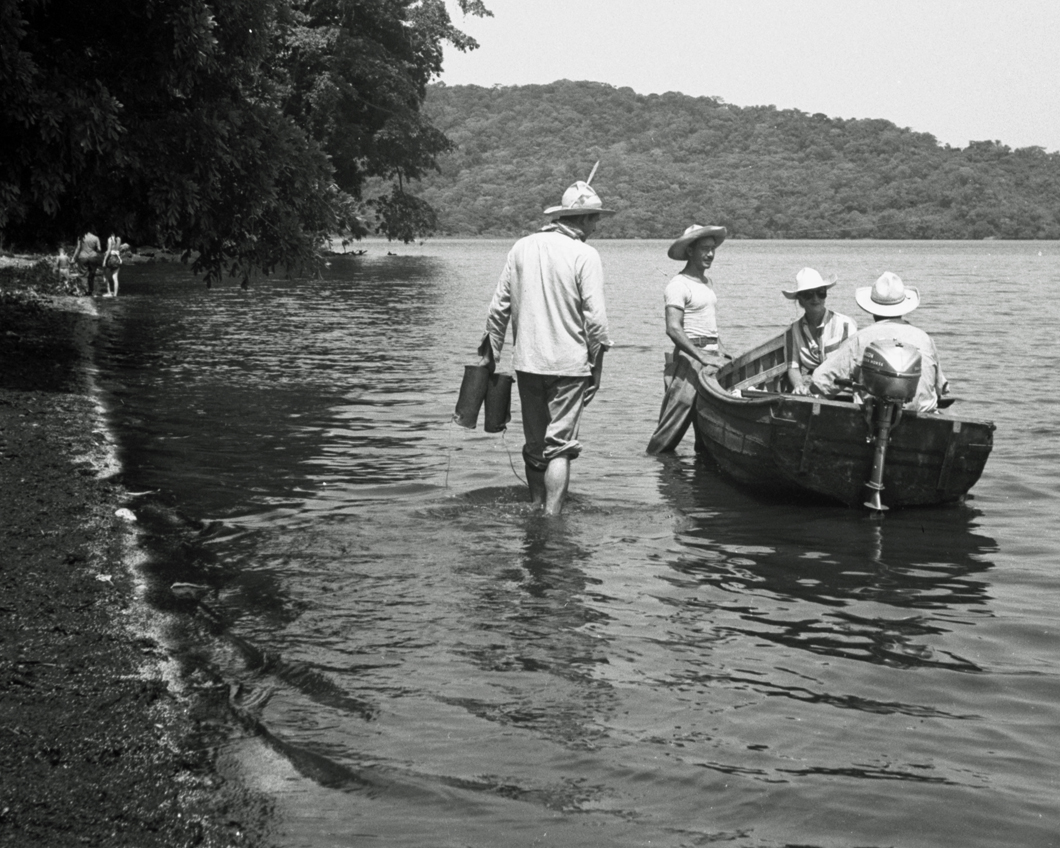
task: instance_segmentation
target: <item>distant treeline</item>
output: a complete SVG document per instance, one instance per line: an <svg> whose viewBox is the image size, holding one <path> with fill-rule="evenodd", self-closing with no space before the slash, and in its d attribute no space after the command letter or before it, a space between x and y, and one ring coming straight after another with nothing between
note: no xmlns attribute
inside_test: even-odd
<svg viewBox="0 0 1060 848"><path fill-rule="evenodd" d="M599 83L562 81L551 84L513 87L431 86L424 110L457 147L439 159L441 173L427 175L416 192L437 210L440 236L516 236L542 222L541 209L557 202L562 189L577 178L585 179L596 160L602 161L593 183L608 206L620 212L599 231L600 238L671 238L691 222L724 224L736 238L1060 239L1060 154L1033 147L1013 150L997 141L977 141L963 150L940 144L931 134L914 132L882 119L842 119L767 106L737 107L715 98L677 94L645 95Z"/></svg>

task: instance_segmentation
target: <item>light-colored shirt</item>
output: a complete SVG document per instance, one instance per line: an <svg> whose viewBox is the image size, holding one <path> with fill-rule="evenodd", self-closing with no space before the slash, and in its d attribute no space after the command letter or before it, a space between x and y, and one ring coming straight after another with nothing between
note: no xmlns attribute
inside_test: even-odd
<svg viewBox="0 0 1060 848"><path fill-rule="evenodd" d="M819 365L847 339L859 331L856 322L847 316L827 311L819 339L815 338L804 315L791 325L785 335L785 347L788 366L792 368L799 368L804 375L810 373Z"/></svg>
<svg viewBox="0 0 1060 848"><path fill-rule="evenodd" d="M718 335L716 315L717 296L711 284L701 282L679 273L667 285L664 292L664 300L667 307L678 307L684 311L683 325L686 335L694 337L712 338L716 339Z"/></svg>
<svg viewBox="0 0 1060 848"><path fill-rule="evenodd" d="M860 365L865 349L874 341L889 339L914 345L921 354L921 375L914 398L904 405L905 409L929 413L937 408L939 396L947 391L948 383L941 369L935 344L927 333L900 318L879 320L860 330L812 372L812 383L824 395L833 396L842 390L836 383L837 378L851 379L855 368Z"/></svg>
<svg viewBox="0 0 1060 848"><path fill-rule="evenodd" d="M486 329L497 362L503 348L507 327L511 323L514 349L513 366L516 371L555 376L588 376L600 350L611 347L603 290L603 270L598 251L568 233L575 232L561 225L557 229L554 225L517 241L509 253L490 306Z"/></svg>

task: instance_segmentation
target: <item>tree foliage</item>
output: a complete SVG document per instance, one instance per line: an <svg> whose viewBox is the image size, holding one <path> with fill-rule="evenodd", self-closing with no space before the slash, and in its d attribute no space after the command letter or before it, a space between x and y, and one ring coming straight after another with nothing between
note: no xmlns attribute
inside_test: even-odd
<svg viewBox="0 0 1060 848"><path fill-rule="evenodd" d="M939 145L933 135L902 129L885 120L847 120L766 106L736 107L715 98L677 94L645 95L599 83L563 81L544 86L492 87L431 85L425 108L434 124L452 140L456 148L440 158L441 172L424 176L419 192L438 212L440 234L455 236L515 236L540 222L542 209L555 203L563 189L576 179L584 179L597 158L602 162L593 183L608 206L621 212L597 232L601 238L671 238L692 222L725 224L737 238L891 238L932 239L999 238L1060 239L1060 155L1035 147L1013 150L997 141L975 141L963 150Z"/></svg>
<svg viewBox="0 0 1060 848"><path fill-rule="evenodd" d="M7 244L30 246L68 242L87 229L120 233L126 240L186 250L197 255L196 268L211 278L224 271L243 274L311 260L322 236L337 232L368 233L376 207L386 212L375 225L383 232L412 240L432 218L403 187L432 168L450 143L421 110L429 82L440 73L444 43L466 50L477 45L452 25L443 0L110 0L102 5L75 0L0 0L0 232ZM362 192L370 177L389 181L389 192L370 205ZM459 0L465 14L490 14L478 0ZM400 218L403 209L414 213L412 222Z"/></svg>

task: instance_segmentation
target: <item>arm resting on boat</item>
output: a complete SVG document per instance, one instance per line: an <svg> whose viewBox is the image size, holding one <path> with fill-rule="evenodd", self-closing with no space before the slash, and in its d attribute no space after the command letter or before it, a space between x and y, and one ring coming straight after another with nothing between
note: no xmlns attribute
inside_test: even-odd
<svg viewBox="0 0 1060 848"><path fill-rule="evenodd" d="M810 381L808 376L803 375L800 367L788 365L786 374L793 393L798 394L808 394Z"/></svg>

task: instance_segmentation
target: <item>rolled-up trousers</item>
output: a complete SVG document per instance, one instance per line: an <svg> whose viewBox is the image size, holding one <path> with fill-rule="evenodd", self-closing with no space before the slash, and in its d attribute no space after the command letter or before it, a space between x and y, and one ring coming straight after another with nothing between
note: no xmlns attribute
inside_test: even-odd
<svg viewBox="0 0 1060 848"><path fill-rule="evenodd" d="M702 440L695 422L695 408L698 372L702 369L708 369L708 374L717 370L724 361L720 353L707 354L718 361L703 365L675 347L673 354L668 354L664 375L664 393L657 428L646 449L649 454L658 454L675 450L691 423L695 434L695 448L697 452L703 450Z"/></svg>

